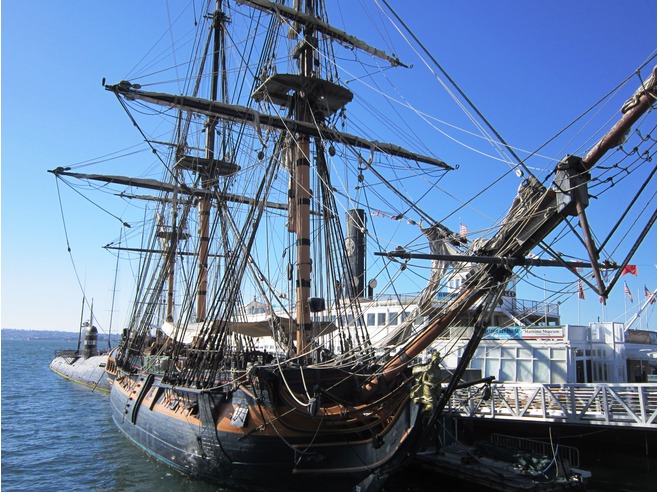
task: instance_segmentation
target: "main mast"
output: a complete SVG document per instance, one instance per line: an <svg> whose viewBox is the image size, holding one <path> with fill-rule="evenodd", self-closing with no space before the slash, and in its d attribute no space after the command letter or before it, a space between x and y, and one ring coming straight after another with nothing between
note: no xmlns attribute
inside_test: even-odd
<svg viewBox="0 0 658 492"><path fill-rule="evenodd" d="M201 175L201 189L206 192L199 202L199 248L197 290L197 305L196 314L197 322L205 321L207 313L208 260L209 256L211 196L210 190L215 178L214 161L215 163L215 136L218 118L209 116L205 124L206 137L205 142L205 156L207 167L200 169ZM216 101L218 93L220 45L222 44L223 28L223 17L221 11L221 0L217 0L217 7L213 14L213 19L211 28L213 32L213 39L211 84L209 97L209 101Z"/></svg>
<svg viewBox="0 0 658 492"><path fill-rule="evenodd" d="M306 353L312 325L309 303L311 280L310 223L310 203L311 199L310 182L310 136L297 133L295 141L295 154L293 173L293 195L295 215L294 226L297 247L296 264L296 290L297 356ZM316 59L316 51L318 43L316 30L309 26L304 26L302 39L296 48L298 72L301 77L313 77ZM293 99L295 119L308 123L312 122L312 116L306 92L297 90ZM314 15L313 0L305 0L305 11L307 15Z"/></svg>

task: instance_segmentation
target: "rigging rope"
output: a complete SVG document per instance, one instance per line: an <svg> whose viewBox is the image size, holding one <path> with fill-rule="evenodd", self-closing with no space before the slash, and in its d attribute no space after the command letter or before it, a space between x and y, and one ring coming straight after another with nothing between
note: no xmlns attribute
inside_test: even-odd
<svg viewBox="0 0 658 492"><path fill-rule="evenodd" d="M507 150L517 163L515 167L520 167L527 173L529 177L535 177L530 170L509 145L466 95L421 42L392 8L386 0L381 0L384 4L404 28L433 63L456 89L460 95L468 104L485 124L494 134ZM519 168L516 172L518 177L523 177L523 173ZM415 52L415 50L410 42L409 44ZM396 25L392 22L395 28L399 30ZM427 66L427 62L421 58ZM378 5L378 0L374 2ZM433 73L433 70L428 66Z"/></svg>
<svg viewBox="0 0 658 492"><path fill-rule="evenodd" d="M67 247L67 250L79 288L87 307L91 309L91 305L88 300L73 257L64 213L63 206L59 184L59 179L56 175L56 183L57 193L60 211ZM95 316L94 317L98 328L104 333L106 333Z"/></svg>
<svg viewBox="0 0 658 492"><path fill-rule="evenodd" d="M113 214L106 209L102 207L87 197L70 184L63 180L60 176L56 176L57 180L61 179L67 186L84 199L108 215L116 219L125 227L129 228L132 226L119 217ZM58 188L58 195L59 193L59 186Z"/></svg>

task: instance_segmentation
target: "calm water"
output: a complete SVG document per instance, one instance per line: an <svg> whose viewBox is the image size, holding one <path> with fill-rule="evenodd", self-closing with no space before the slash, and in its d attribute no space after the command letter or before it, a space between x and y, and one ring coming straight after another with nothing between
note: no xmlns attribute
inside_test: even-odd
<svg viewBox="0 0 658 492"><path fill-rule="evenodd" d="M2 461L1 478L3 491L127 491L138 492L154 490L192 492L231 491L187 478L149 458L139 449L128 442L114 426L109 413L109 397L107 393L93 391L64 379L47 368L55 349L70 348L57 341L14 341L4 339L2 343L2 417L1 431ZM588 460L595 478L588 490L596 492L617 491L656 491L655 455L650 460L641 454L634 456L616 452L612 442L609 450L600 457ZM424 492L429 491L455 492L469 490L484 492L483 488L448 482L436 475L414 470L406 472L387 483L386 491Z"/></svg>
<svg viewBox="0 0 658 492"><path fill-rule="evenodd" d="M2 491L9 491L171 491L208 492L222 489L200 482L193 481L148 458L145 454L126 440L114 426L109 411L109 395L104 392L96 392L60 377L47 367L56 349L76 347L62 347L62 342L46 341L20 341L2 340Z"/></svg>

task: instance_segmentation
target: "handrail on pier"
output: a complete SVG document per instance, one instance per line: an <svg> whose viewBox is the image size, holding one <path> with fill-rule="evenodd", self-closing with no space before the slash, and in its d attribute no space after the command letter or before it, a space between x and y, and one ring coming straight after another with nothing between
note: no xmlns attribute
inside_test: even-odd
<svg viewBox="0 0 658 492"><path fill-rule="evenodd" d="M658 427L657 397L658 387L653 383L596 383L580 384L506 383L492 383L490 397L486 400L483 392L477 386L457 390L452 396L447 411L466 418L482 418L506 420L539 421L584 425L598 425L612 427L624 426L653 429Z"/></svg>

